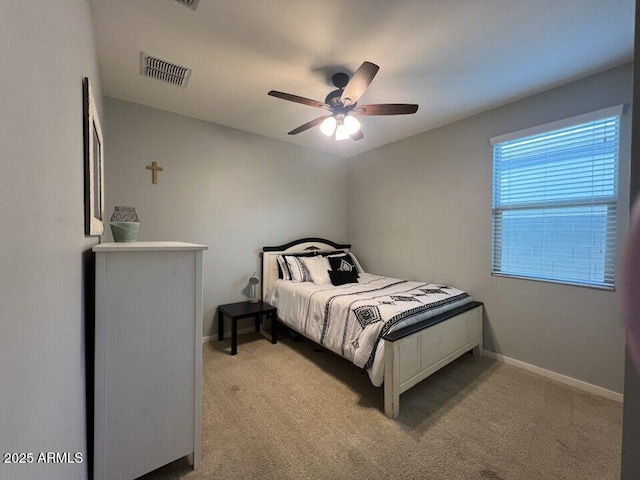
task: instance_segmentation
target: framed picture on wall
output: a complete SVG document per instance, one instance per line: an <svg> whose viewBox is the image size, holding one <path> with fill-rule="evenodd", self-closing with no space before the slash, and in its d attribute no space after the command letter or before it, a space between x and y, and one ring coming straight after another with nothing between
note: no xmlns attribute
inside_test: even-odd
<svg viewBox="0 0 640 480"><path fill-rule="evenodd" d="M103 215L104 209L104 149L103 136L99 118L89 79L86 76L83 80L84 139L85 183L85 236L98 236L104 233Z"/></svg>

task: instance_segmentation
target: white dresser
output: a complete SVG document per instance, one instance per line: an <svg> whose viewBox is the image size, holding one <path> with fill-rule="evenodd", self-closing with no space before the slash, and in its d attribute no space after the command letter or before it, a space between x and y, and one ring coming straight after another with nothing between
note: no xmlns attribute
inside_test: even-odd
<svg viewBox="0 0 640 480"><path fill-rule="evenodd" d="M94 480L126 480L133 479L189 454L196 469L200 460L201 425L202 321L202 255L207 246L176 242L136 242L132 243L103 243L92 248L96 255L95 387L94 434Z"/></svg>

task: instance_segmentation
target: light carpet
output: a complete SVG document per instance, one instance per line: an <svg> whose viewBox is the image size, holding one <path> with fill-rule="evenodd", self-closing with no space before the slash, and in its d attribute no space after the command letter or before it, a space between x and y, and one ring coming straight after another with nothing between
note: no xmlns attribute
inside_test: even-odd
<svg viewBox="0 0 640 480"><path fill-rule="evenodd" d="M288 337L273 345L260 334L241 335L237 356L229 356L229 341L203 344L203 427L202 460L198 471L193 471L184 458L142 477L146 480L175 479L360 479L536 479L619 479L620 471L622 404L589 394L490 359L465 355L400 396L400 417L393 421L383 414L383 390L372 386L367 376L349 362L307 340L296 342Z"/></svg>

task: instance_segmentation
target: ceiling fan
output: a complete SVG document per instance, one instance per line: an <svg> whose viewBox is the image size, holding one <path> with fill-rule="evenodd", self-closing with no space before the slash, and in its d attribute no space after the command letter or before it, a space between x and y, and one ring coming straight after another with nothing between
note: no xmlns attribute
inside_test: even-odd
<svg viewBox="0 0 640 480"><path fill-rule="evenodd" d="M268 95L286 100L327 110L331 114L319 117L298 127L287 134L295 135L319 125L322 133L328 136L335 136L335 140L344 140L350 138L354 140L360 140L364 138L357 116L414 114L417 110L419 105L411 104L380 104L358 105L357 102L367 89L380 68L373 63L365 61L354 74L351 80L346 73L337 73L333 75L332 82L337 89L329 93L323 102L273 90L268 93Z"/></svg>

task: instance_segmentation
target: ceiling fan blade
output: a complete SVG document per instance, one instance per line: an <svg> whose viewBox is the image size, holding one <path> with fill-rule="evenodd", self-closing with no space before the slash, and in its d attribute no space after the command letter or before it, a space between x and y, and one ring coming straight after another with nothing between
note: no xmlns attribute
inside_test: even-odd
<svg viewBox="0 0 640 480"><path fill-rule="evenodd" d="M310 106L320 108L328 109L330 107L325 103L299 96L273 90L269 92L268 91L268 95L278 98Z"/></svg>
<svg viewBox="0 0 640 480"><path fill-rule="evenodd" d="M356 141L362 140L364 137L364 135L361 129L351 136L351 138Z"/></svg>
<svg viewBox="0 0 640 480"><path fill-rule="evenodd" d="M365 61L358 69L345 87L341 97L342 103L346 106L355 104L367 89L380 68L373 63Z"/></svg>
<svg viewBox="0 0 640 480"><path fill-rule="evenodd" d="M352 113L360 115L391 115L414 114L418 109L418 105L412 104L373 104L369 105L359 105L354 109Z"/></svg>
<svg viewBox="0 0 640 480"><path fill-rule="evenodd" d="M314 127L320 124L327 118L331 116L330 114L329 116L325 116L319 117L311 121L304 124L289 132L287 133L290 135L295 135Z"/></svg>

